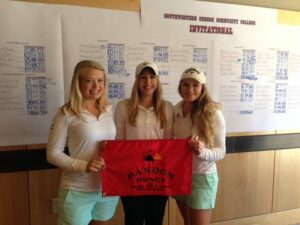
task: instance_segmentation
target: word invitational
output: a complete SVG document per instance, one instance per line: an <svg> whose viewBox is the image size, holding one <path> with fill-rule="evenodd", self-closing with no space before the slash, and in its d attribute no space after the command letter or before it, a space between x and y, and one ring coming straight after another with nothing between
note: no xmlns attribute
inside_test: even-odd
<svg viewBox="0 0 300 225"><path fill-rule="evenodd" d="M221 25L223 26L212 24L213 23L221 24L250 25L255 26L257 21L253 20L236 19L230 18L218 18L210 17L186 15L177 14L165 13L164 15L164 19L182 20L191 21L199 21L202 23L206 23L205 25L203 24L198 25L196 24L190 24L189 27L189 32L194 33L220 34L231 35L233 34L233 29L231 26L227 26Z"/></svg>

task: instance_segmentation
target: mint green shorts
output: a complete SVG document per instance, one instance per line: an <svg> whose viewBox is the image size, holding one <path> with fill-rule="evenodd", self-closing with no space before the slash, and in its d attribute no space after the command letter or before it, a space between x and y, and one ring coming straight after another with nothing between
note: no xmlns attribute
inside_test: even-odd
<svg viewBox="0 0 300 225"><path fill-rule="evenodd" d="M192 191L190 195L177 196L173 196L176 200L185 202L190 208L197 209L211 209L215 207L215 204L218 186L218 175L215 173L211 174L194 174L192 177Z"/></svg>
<svg viewBox="0 0 300 225"><path fill-rule="evenodd" d="M84 192L76 191L65 189L59 189L58 206L58 213L59 225L88 225L91 220L101 221L105 221L110 219L114 214L118 203L119 197L102 197L101 192Z"/></svg>

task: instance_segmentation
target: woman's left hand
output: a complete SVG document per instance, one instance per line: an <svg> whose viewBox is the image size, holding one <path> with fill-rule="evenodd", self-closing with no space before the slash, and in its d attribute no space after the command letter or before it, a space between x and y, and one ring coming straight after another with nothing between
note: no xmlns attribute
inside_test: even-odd
<svg viewBox="0 0 300 225"><path fill-rule="evenodd" d="M102 154L106 144L107 144L107 141L105 140L101 141L98 143L98 146L99 154Z"/></svg>
<svg viewBox="0 0 300 225"><path fill-rule="evenodd" d="M87 167L87 172L98 172L103 170L104 168L105 170L105 162L103 158L99 157L98 158L92 159L92 160L88 162Z"/></svg>
<svg viewBox="0 0 300 225"><path fill-rule="evenodd" d="M202 149L206 148L205 147L205 146L204 142L200 141L198 136L194 135L192 135L189 140L189 144L192 149L194 153L194 154L199 155L201 153Z"/></svg>

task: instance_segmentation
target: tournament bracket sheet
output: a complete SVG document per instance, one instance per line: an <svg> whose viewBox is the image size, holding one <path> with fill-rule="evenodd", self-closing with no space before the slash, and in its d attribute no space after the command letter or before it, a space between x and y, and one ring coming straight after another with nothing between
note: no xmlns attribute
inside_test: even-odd
<svg viewBox="0 0 300 225"><path fill-rule="evenodd" d="M2 146L11 145L46 143L51 120L59 105L63 104L63 69L61 31L61 17L55 6L35 4L29 4L11 1L0 1L0 26L1 30L0 49L0 125L0 143Z"/></svg>
<svg viewBox="0 0 300 225"><path fill-rule="evenodd" d="M298 116L300 112L300 47L299 43L300 31L300 23L296 24L292 16L300 17L300 12L283 13L279 10L229 4L203 2L199 1L176 1L176 5L170 0L161 1L157 0L141 0L142 13L141 17L142 33L150 35L160 34L161 36L180 40L194 40L194 43L199 43L204 39L211 42L208 58L208 75L211 79L210 91L215 99L221 103L226 122L227 132L255 132L260 131L273 133L282 130L299 130ZM152 29L155 23L155 30Z"/></svg>

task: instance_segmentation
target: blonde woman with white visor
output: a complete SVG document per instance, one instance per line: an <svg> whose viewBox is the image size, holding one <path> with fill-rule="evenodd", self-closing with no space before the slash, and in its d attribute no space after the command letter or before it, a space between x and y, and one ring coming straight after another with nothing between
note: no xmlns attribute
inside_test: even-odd
<svg viewBox="0 0 300 225"><path fill-rule="evenodd" d="M206 84L206 77L204 73L196 68L188 68L182 74L178 88L179 93L183 99L175 105L175 111L174 134L175 138L189 138L189 142L190 146L193 151L192 174L192 191L190 195L184 196L174 196L180 211L183 217L185 225L206 225L210 224L211 214L214 207L217 193L218 181L217 169L215 161L223 158L226 152L225 141L225 122L222 114L220 110L220 105L212 100L208 92Z"/></svg>

